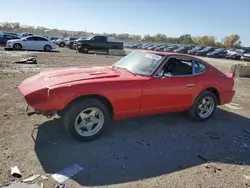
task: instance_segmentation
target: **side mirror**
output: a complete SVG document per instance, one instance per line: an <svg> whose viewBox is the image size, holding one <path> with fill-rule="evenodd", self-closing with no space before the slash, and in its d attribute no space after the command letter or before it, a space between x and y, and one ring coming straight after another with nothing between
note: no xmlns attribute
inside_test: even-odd
<svg viewBox="0 0 250 188"><path fill-rule="evenodd" d="M22 41L26 41L28 39L22 39Z"/></svg>

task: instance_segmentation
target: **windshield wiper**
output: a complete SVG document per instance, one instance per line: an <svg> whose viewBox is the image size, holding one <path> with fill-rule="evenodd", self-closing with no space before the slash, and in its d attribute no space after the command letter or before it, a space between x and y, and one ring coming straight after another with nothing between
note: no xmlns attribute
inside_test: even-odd
<svg viewBox="0 0 250 188"><path fill-rule="evenodd" d="M123 69L127 71L136 76L138 75L128 69L124 67L111 66L113 67L111 68Z"/></svg>

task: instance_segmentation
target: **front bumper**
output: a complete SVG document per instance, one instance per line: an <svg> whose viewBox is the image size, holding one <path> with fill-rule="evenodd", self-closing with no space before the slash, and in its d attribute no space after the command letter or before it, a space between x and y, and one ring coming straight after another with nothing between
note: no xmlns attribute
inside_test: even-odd
<svg viewBox="0 0 250 188"><path fill-rule="evenodd" d="M246 61L250 61L250 57L245 56L241 56L241 60Z"/></svg>
<svg viewBox="0 0 250 188"><path fill-rule="evenodd" d="M47 116L45 117L50 118L55 115L56 115L57 111L40 111L32 109L31 108L28 104L26 107L25 113L29 116L29 117L35 115L35 114L40 115Z"/></svg>
<svg viewBox="0 0 250 188"><path fill-rule="evenodd" d="M6 43L6 48L8 49L12 49L13 48L12 44Z"/></svg>

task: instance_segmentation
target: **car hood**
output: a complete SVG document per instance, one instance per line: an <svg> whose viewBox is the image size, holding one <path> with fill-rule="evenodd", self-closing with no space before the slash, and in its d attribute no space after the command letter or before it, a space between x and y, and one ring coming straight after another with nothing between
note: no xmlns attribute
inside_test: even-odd
<svg viewBox="0 0 250 188"><path fill-rule="evenodd" d="M12 40L8 40L8 42L18 42L22 40L19 39L10 39Z"/></svg>
<svg viewBox="0 0 250 188"><path fill-rule="evenodd" d="M112 78L116 78L120 76L121 72L111 67L75 67L73 68L66 68L54 69L46 71L44 71L38 74L23 81L18 87L21 92L25 95L42 89L55 87L63 84L69 86L73 84L73 82L79 82L92 80Z"/></svg>

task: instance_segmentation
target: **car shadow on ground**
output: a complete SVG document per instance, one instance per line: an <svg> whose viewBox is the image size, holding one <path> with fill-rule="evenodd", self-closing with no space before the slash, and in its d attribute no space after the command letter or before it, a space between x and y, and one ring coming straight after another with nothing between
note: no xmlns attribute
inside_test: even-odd
<svg viewBox="0 0 250 188"><path fill-rule="evenodd" d="M122 57L126 56L126 54L124 55L112 55L108 54L104 51L105 52L101 51L90 51L87 53L82 53L77 51L77 53L88 55L101 55L102 57L102 55L107 57L111 56L115 56Z"/></svg>
<svg viewBox="0 0 250 188"><path fill-rule="evenodd" d="M250 137L250 119L244 117L218 108L217 111L212 119L206 122L195 122L189 119L186 115L180 114L157 115L124 120L112 123L103 136L93 142L81 143L75 141L69 137L63 127L62 122L59 118L48 121L39 126L35 143L35 151L45 173L55 173L65 168L74 163L81 165L84 169L83 171L71 178L81 185L90 186L106 185L129 182L159 176L203 164L206 160L214 162L244 164L249 166L250 160L249 149L247 149L247 142Z"/></svg>
<svg viewBox="0 0 250 188"><path fill-rule="evenodd" d="M5 51L11 51L22 52L26 51L33 52L39 52L52 53L58 53L61 51L57 50L48 51L40 50L16 50L9 48L4 48Z"/></svg>

